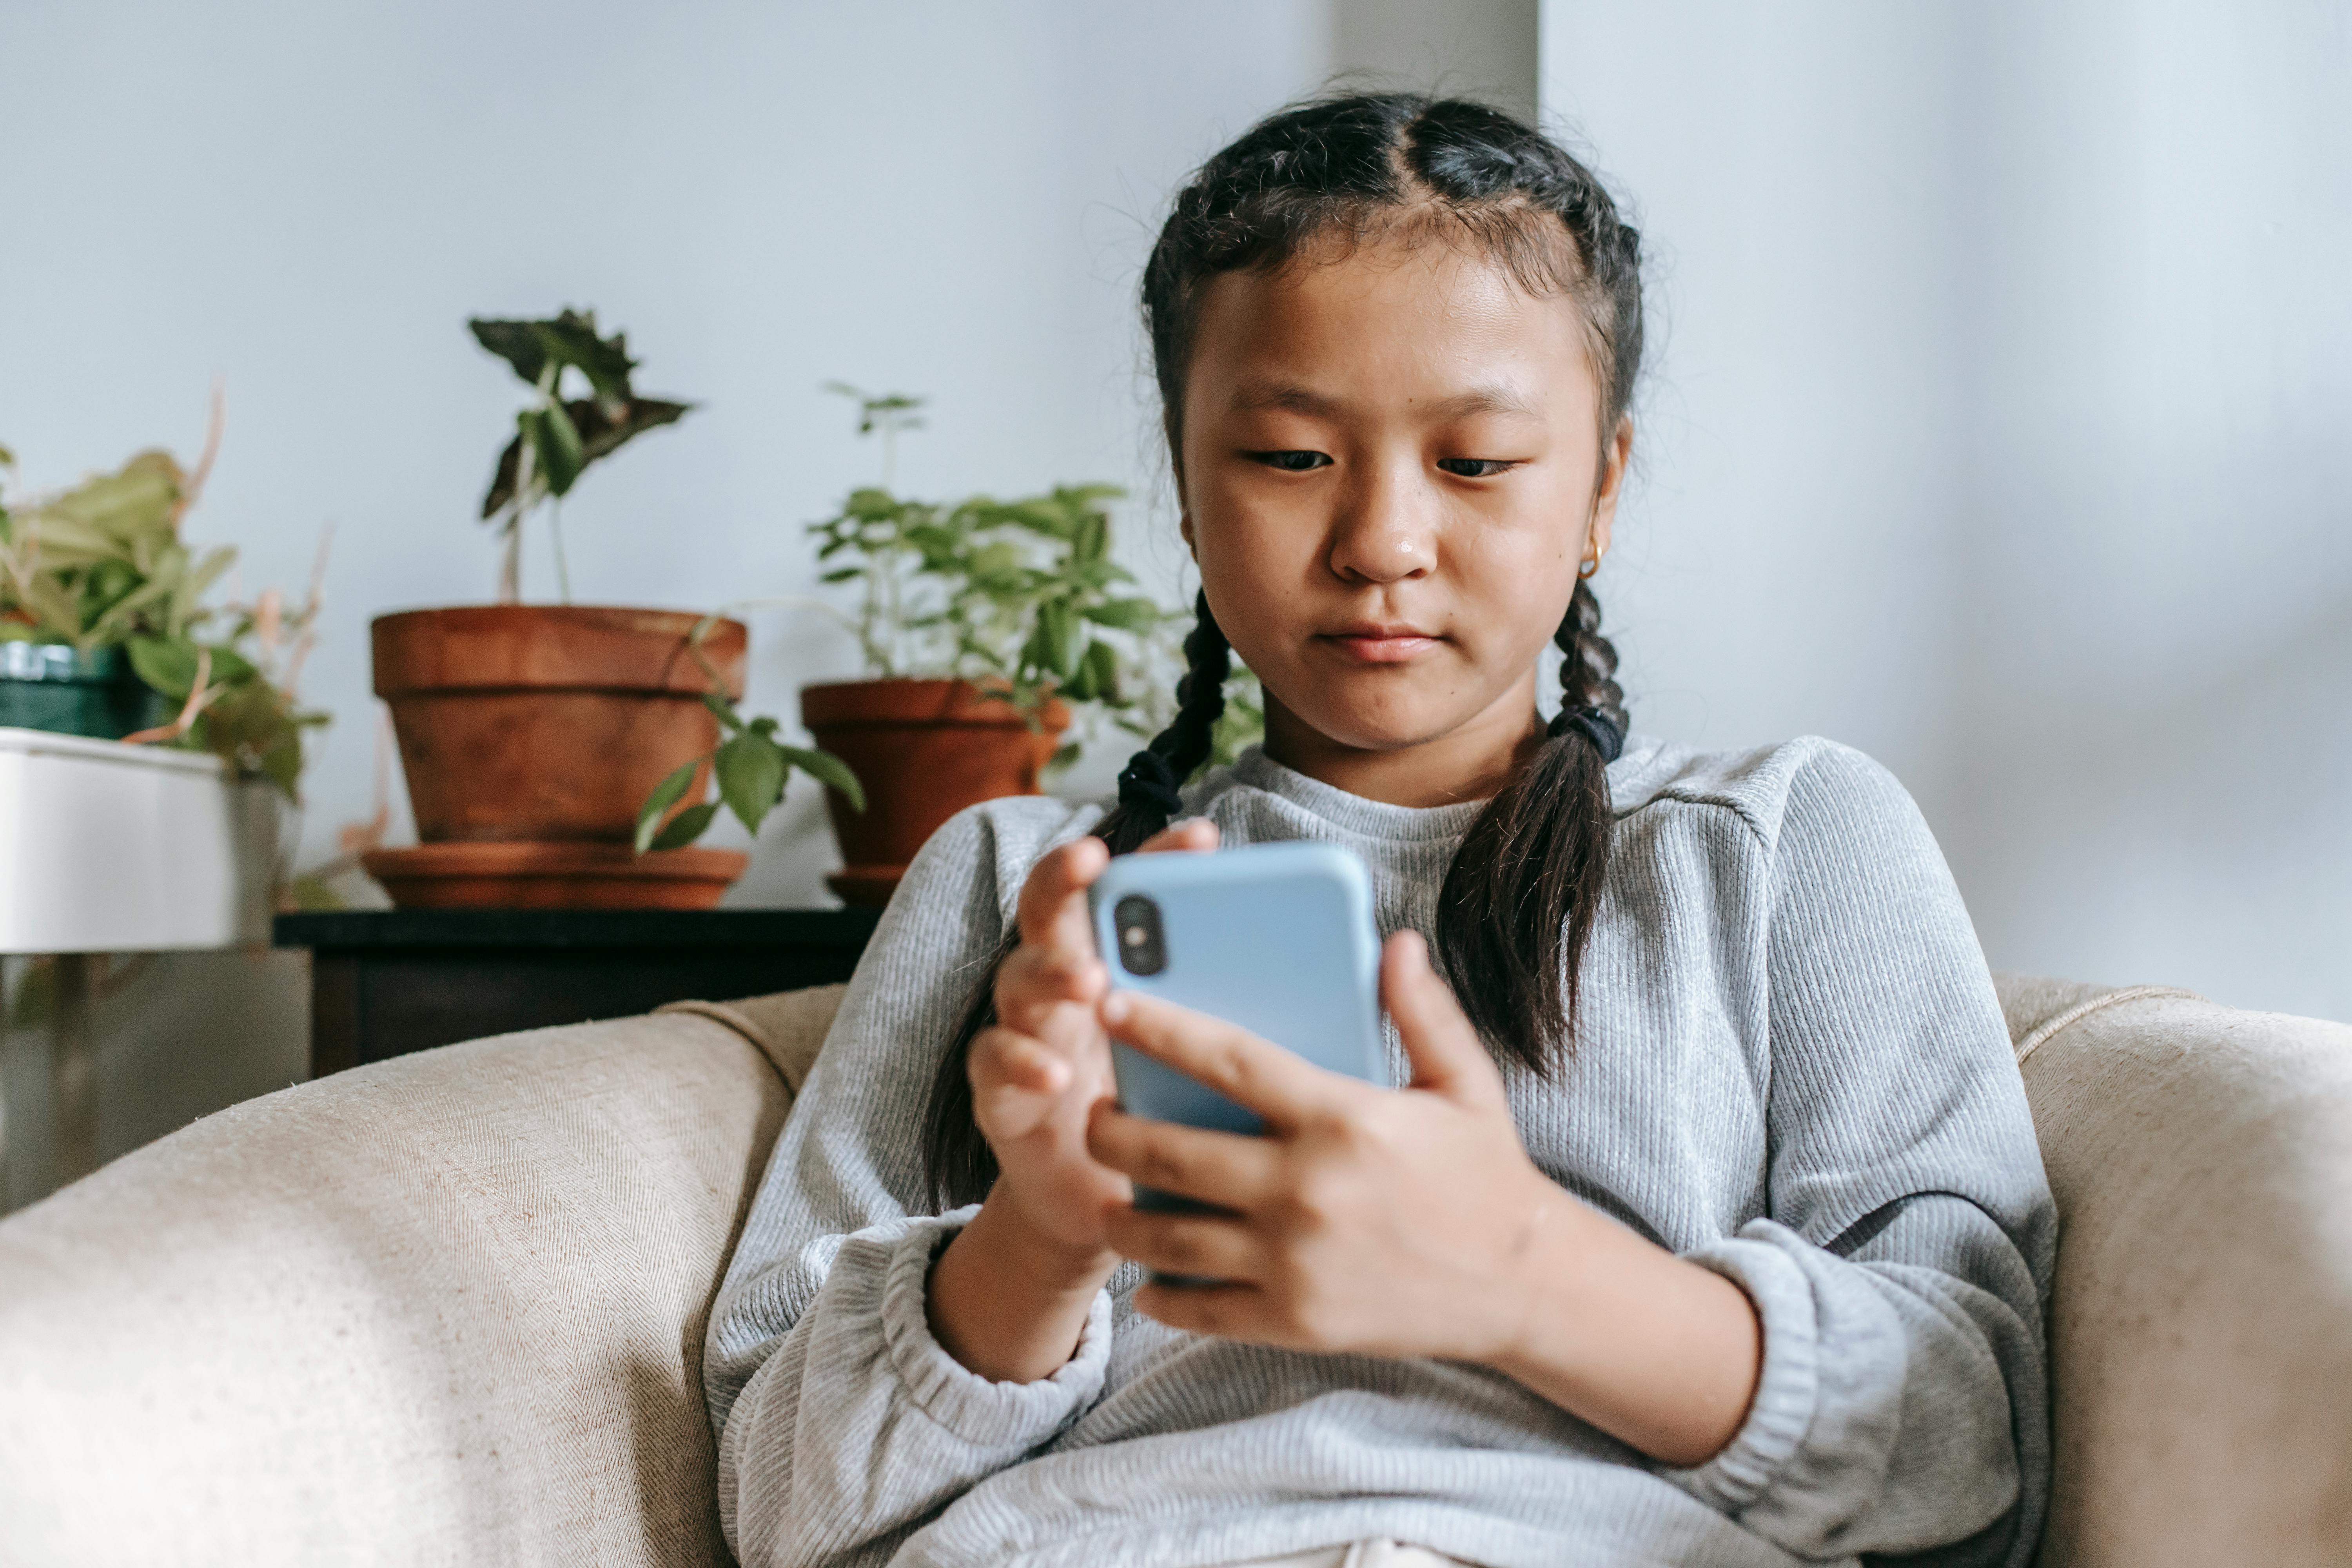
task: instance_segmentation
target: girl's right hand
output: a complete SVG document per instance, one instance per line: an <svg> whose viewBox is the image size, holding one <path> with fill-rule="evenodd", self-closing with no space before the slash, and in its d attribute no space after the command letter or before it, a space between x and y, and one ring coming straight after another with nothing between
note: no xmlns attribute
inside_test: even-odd
<svg viewBox="0 0 2352 1568"><path fill-rule="evenodd" d="M974 1038L968 1063L975 1121L998 1160L1000 1174L986 1205L1083 1268L1107 1270L1115 1261L1105 1231L1106 1213L1130 1201L1129 1178L1096 1162L1086 1147L1089 1117L1097 1102L1115 1098L1110 1053L1095 1006L1109 984L1093 938L1086 891L1109 863L1108 848L1090 836L1041 857L1024 882L1016 912L1021 942L1001 967L995 987L998 1024ZM1140 846L1143 852L1206 851L1218 847L1215 825L1198 817L1171 826Z"/></svg>

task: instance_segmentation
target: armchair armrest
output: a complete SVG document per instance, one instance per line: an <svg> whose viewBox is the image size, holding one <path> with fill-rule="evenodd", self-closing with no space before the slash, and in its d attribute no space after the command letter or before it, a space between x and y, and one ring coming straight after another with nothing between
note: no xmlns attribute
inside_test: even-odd
<svg viewBox="0 0 2352 1568"><path fill-rule="evenodd" d="M805 1067L839 994L818 993L488 1039L378 1064L247 1102L182 1130L0 1225L0 1563L572 1562L723 1563L699 1369L704 1319L725 1258L791 1100L782 1068Z"/></svg>
<svg viewBox="0 0 2352 1568"><path fill-rule="evenodd" d="M2245 1563L2288 1568L2352 1561L2352 1028L2322 1021L2231 1010L2179 992L2144 987L2126 992L2003 978L2002 988L2063 1227L2052 1323L2056 1486L2041 1559L2047 1568L2148 1568Z"/></svg>

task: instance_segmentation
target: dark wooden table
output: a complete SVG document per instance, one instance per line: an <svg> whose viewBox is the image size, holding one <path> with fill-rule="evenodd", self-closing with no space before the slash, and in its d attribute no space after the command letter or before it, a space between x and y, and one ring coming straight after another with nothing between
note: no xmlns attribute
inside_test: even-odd
<svg viewBox="0 0 2352 1568"><path fill-rule="evenodd" d="M875 926L877 911L852 910L397 910L285 914L275 919L274 945L312 952L312 1077L422 1049L516 1030L638 1015L677 999L727 1000L847 979Z"/></svg>

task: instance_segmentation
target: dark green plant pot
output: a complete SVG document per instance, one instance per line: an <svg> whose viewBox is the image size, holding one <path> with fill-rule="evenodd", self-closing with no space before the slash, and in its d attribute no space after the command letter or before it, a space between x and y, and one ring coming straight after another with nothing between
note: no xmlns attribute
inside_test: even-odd
<svg viewBox="0 0 2352 1568"><path fill-rule="evenodd" d="M68 645L0 640L0 727L26 728L109 740L168 722L173 710L169 700L142 683L119 648L109 647L83 653Z"/></svg>

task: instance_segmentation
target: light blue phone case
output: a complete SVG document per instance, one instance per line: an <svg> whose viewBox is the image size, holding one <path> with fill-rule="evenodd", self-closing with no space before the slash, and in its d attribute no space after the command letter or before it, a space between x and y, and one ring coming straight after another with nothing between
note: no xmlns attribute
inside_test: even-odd
<svg viewBox="0 0 2352 1568"><path fill-rule="evenodd" d="M1328 1069L1381 1084L1387 1080L1378 1001L1379 944L1370 876L1359 857L1331 845L1285 843L1200 853L1137 854L1116 858L1089 890L1095 936L1114 985L1156 995L1239 1026ZM1114 1069L1122 1107L1134 1115L1253 1135L1262 1130L1258 1116L1184 1074L1114 1041ZM1124 962L1117 913L1122 900L1137 895L1157 905L1165 965L1157 973L1134 973ZM1169 1206L1165 1195L1139 1191L1138 1206Z"/></svg>

